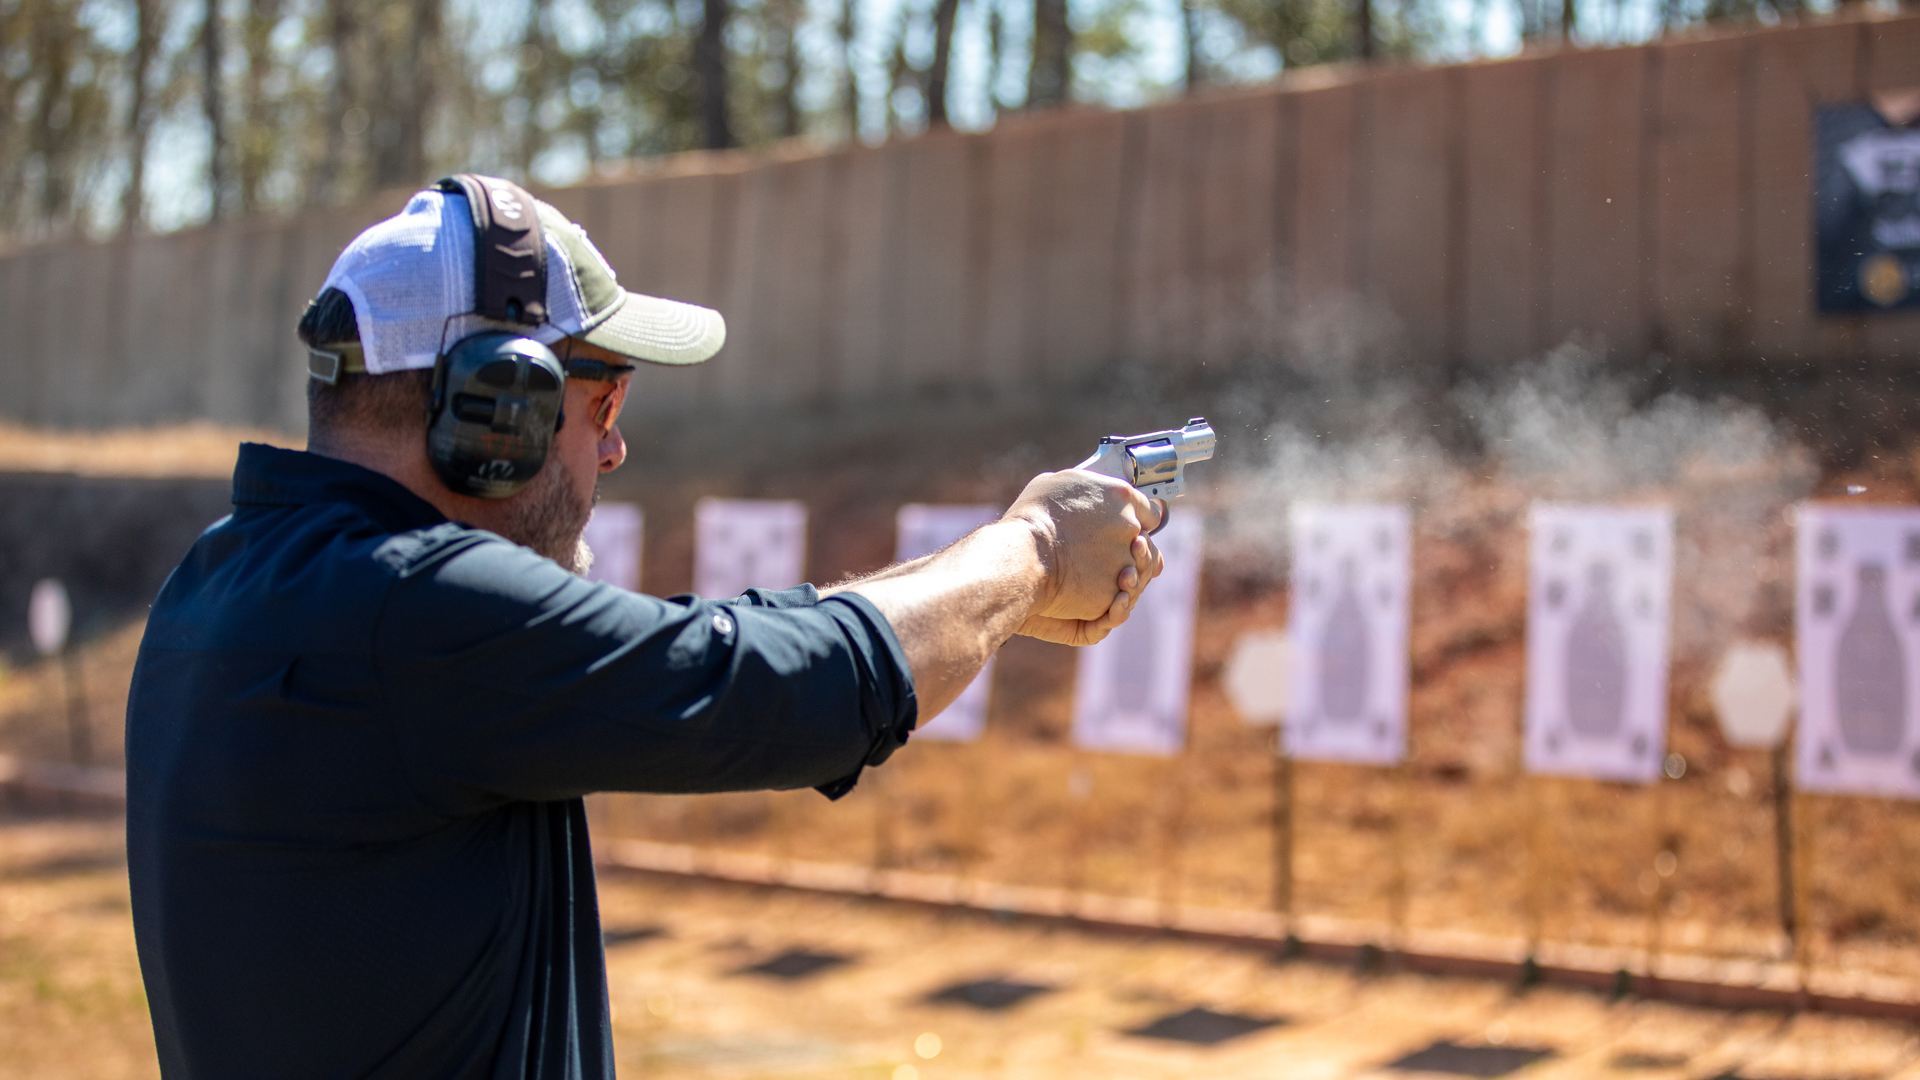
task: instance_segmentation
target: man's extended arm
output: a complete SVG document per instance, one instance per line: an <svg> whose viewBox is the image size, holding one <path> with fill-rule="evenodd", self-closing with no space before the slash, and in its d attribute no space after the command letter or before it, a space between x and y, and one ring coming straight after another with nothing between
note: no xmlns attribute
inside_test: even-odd
<svg viewBox="0 0 1920 1080"><path fill-rule="evenodd" d="M865 597L887 618L910 663L922 721L939 713L959 695L997 649L1016 633L1078 646L1097 642L1125 619L1147 583L1161 571L1161 556L1144 532L1158 522L1153 505L1130 485L1091 473L1070 471L1036 477L1000 521L987 525L940 552L828 589L823 595L851 591Z"/></svg>

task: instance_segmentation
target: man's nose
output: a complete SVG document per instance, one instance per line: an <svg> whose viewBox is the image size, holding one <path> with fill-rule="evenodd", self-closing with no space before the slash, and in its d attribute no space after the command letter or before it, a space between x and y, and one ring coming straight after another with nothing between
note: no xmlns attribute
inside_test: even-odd
<svg viewBox="0 0 1920 1080"><path fill-rule="evenodd" d="M627 453L624 437L616 423L599 442L599 472L606 473L618 468L624 461Z"/></svg>

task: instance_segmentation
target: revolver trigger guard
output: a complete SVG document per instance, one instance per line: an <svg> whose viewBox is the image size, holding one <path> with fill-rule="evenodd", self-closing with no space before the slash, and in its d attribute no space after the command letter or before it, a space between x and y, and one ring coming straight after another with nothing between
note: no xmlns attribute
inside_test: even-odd
<svg viewBox="0 0 1920 1080"><path fill-rule="evenodd" d="M1171 517L1171 509L1168 501L1161 499L1149 499L1150 502L1157 504L1160 511L1160 517L1157 525L1145 534L1151 537L1162 531L1167 525Z"/></svg>

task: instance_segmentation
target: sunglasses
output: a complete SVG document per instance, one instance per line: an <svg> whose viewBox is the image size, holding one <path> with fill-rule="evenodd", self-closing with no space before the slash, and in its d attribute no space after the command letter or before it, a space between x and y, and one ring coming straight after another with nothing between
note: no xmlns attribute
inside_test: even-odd
<svg viewBox="0 0 1920 1080"><path fill-rule="evenodd" d="M611 383L611 388L594 412L593 423L598 435L603 438L610 433L624 404L629 384L629 377L634 370L632 365L614 364L592 359L570 358L563 363L568 379Z"/></svg>

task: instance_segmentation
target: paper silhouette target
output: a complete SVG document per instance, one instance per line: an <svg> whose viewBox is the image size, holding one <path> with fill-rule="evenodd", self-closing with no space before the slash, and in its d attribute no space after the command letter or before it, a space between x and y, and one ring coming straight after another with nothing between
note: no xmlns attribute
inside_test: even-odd
<svg viewBox="0 0 1920 1080"><path fill-rule="evenodd" d="M804 580L806 509L800 502L706 498L696 504L695 593L710 599L726 599L738 596L750 588L785 589L800 583Z"/></svg>
<svg viewBox="0 0 1920 1080"><path fill-rule="evenodd" d="M593 554L593 562L586 576L588 580L605 582L630 591L639 590L643 529L643 516L640 506L626 503L604 502L594 506L583 537Z"/></svg>
<svg viewBox="0 0 1920 1080"><path fill-rule="evenodd" d="M1914 676L1920 662L1920 507L1848 508L1804 506L1797 515L1797 634L1801 720L1796 737L1797 777L1804 791L1920 797L1920 722Z"/></svg>
<svg viewBox="0 0 1920 1080"><path fill-rule="evenodd" d="M909 504L898 510L896 560L904 562L936 552L983 525L1000 518L1000 508L984 505L933 505ZM979 738L985 726L993 664L991 659L956 700L936 717L923 721L913 734L914 739L966 742Z"/></svg>
<svg viewBox="0 0 1920 1080"><path fill-rule="evenodd" d="M1100 643L1078 650L1073 733L1074 744L1086 749L1155 755L1176 755L1184 745L1192 662L1194 623L1202 552L1200 515L1190 509L1175 513L1165 529L1154 538L1166 561L1162 575L1151 583L1131 617Z"/></svg>
<svg viewBox="0 0 1920 1080"><path fill-rule="evenodd" d="M1659 778L1665 745L1672 578L1673 516L1667 508L1537 504L1532 513L1527 651L1525 761L1528 772L1645 783Z"/></svg>
<svg viewBox="0 0 1920 1080"><path fill-rule="evenodd" d="M1407 703L1411 531L1409 511L1403 506L1296 504L1291 514L1293 567L1289 623L1293 668L1284 732L1286 749L1294 758L1388 765L1404 758Z"/></svg>

